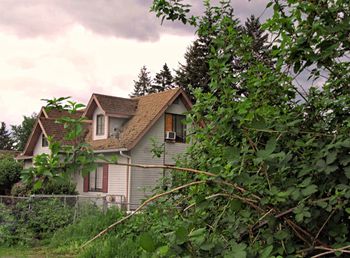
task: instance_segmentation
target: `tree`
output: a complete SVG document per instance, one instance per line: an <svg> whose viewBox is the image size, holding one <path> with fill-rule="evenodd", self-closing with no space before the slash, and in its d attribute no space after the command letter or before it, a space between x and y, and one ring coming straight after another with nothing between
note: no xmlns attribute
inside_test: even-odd
<svg viewBox="0 0 350 258"><path fill-rule="evenodd" d="M165 63L162 70L156 74L155 79L154 77L153 83L151 88L151 92L161 92L172 88L173 86L173 77L166 63Z"/></svg>
<svg viewBox="0 0 350 258"><path fill-rule="evenodd" d="M6 128L6 124L3 122L1 122L0 133L0 150L12 150L13 148L13 141L11 137L11 135Z"/></svg>
<svg viewBox="0 0 350 258"><path fill-rule="evenodd" d="M198 33L198 37L188 49L185 55L185 64L180 64L179 68L176 72L175 81L183 88L193 101L195 101L194 92L195 89L199 89L203 92L209 92L209 86L211 77L209 73L209 62L212 54L211 51L211 46L220 35L222 32L216 29L219 22L218 18L215 13L217 9L211 8L207 4L207 8L203 17L199 19L205 29L203 34L200 30ZM236 30L236 37L242 41L245 40L245 35L252 42L250 51L251 51L255 59L258 59L272 66L272 63L270 55L270 44L268 44L268 36L261 27L259 20L252 15L251 17L247 19L244 26L240 25L238 20L235 18L233 10L229 3L224 3L222 8L225 8L225 19L227 19ZM232 48L230 51L226 51L226 53L230 59L231 67L229 68L232 73L238 73L247 68L248 64L243 65L244 63L236 52L236 49ZM239 90L238 95L243 94L246 90L241 88L239 85L231 85Z"/></svg>
<svg viewBox="0 0 350 258"><path fill-rule="evenodd" d="M209 61L210 47L212 40L216 37L216 32L212 30L214 24L213 15L212 9L207 8L205 14L201 19L201 22L205 23L208 29L207 33L203 34L199 33L198 37L193 43L187 50L185 54L185 64L179 64L178 70L176 70L175 81L187 94L191 99L194 103L195 99L193 91L196 89L200 89L204 92L208 92L209 89L208 84L210 83L209 66Z"/></svg>
<svg viewBox="0 0 350 258"><path fill-rule="evenodd" d="M149 76L150 72L148 72L146 66L143 66L140 71L139 76L138 74L138 79L136 82L134 79L134 89L133 93L130 94L131 97L135 97L147 95L150 91L152 82L150 75Z"/></svg>
<svg viewBox="0 0 350 258"><path fill-rule="evenodd" d="M12 132L12 136L14 143L15 149L20 151L24 150L25 146L30 135L37 117L37 113L34 113L30 116L23 116L23 120L21 124L19 125L13 125L11 126Z"/></svg>
<svg viewBox="0 0 350 258"><path fill-rule="evenodd" d="M245 25L241 28L244 34L249 36L252 41L252 47L251 51L255 53L260 60L264 60L266 62L270 61L270 59L268 53L271 49L271 44L268 43L268 34L261 28L261 24L260 23L259 18L257 18L253 15L252 15L246 19Z"/></svg>
<svg viewBox="0 0 350 258"><path fill-rule="evenodd" d="M16 161L13 157L9 156L4 156L0 157L0 194L2 195L6 195L10 193L12 186L20 180L20 173L22 170L22 164Z"/></svg>

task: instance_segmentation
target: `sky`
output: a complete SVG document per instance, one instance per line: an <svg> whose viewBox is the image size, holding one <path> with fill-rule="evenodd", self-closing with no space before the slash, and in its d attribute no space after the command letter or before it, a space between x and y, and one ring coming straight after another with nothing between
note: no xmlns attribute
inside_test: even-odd
<svg viewBox="0 0 350 258"><path fill-rule="evenodd" d="M142 66L145 64L153 77L166 62L171 70L176 69L179 63L184 63L184 54L187 48L195 38L195 31L189 27L177 22L166 22L162 25L154 13L148 12L153 0L0 0L0 108L1 112L0 119L8 125L20 124L24 115L28 116L37 111L45 104L41 99L65 96L71 96L73 100L86 104L93 93L98 93L126 97L132 92L134 83ZM242 20L252 14L267 16L264 12L267 0L231 0L236 16ZM193 7L193 13L199 14L203 11L202 0L187 0Z"/></svg>

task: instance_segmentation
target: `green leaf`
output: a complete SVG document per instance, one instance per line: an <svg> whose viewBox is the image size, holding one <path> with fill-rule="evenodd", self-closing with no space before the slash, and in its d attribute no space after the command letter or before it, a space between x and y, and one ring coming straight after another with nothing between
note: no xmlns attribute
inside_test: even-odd
<svg viewBox="0 0 350 258"><path fill-rule="evenodd" d="M323 159L319 159L316 164L316 167L323 170L324 168L325 170L326 164L326 163Z"/></svg>
<svg viewBox="0 0 350 258"><path fill-rule="evenodd" d="M148 252L152 252L156 250L156 245L151 235L147 232L145 233L143 233L140 237L140 244L142 248Z"/></svg>
<svg viewBox="0 0 350 258"><path fill-rule="evenodd" d="M241 205L242 205L241 201L235 199L231 201L231 210L235 211L239 211L241 209Z"/></svg>
<svg viewBox="0 0 350 258"><path fill-rule="evenodd" d="M270 257L270 255L273 249L273 246L271 245L267 247L262 251L262 252L259 257L262 258L266 258Z"/></svg>
<svg viewBox="0 0 350 258"><path fill-rule="evenodd" d="M162 257L167 255L170 249L168 245L164 245L166 246L162 246L157 249L157 254Z"/></svg>
<svg viewBox="0 0 350 258"><path fill-rule="evenodd" d="M191 237L195 237L200 236L204 234L205 234L206 230L206 228L200 228L196 230L190 232L188 236Z"/></svg>
<svg viewBox="0 0 350 258"><path fill-rule="evenodd" d="M303 187L305 187L309 185L310 185L312 177L311 179L311 177L307 177L307 178L303 180L303 182L298 186Z"/></svg>
<svg viewBox="0 0 350 258"><path fill-rule="evenodd" d="M240 244L234 243L232 243L229 251L225 252L224 258L246 258L247 256L246 249L246 245L241 243Z"/></svg>
<svg viewBox="0 0 350 258"><path fill-rule="evenodd" d="M346 177L350 179L350 166L346 167L344 169Z"/></svg>
<svg viewBox="0 0 350 258"><path fill-rule="evenodd" d="M176 237L176 243L178 244L182 244L187 241L188 237L188 232L186 228L184 227L179 227L176 231L175 233Z"/></svg>
<svg viewBox="0 0 350 258"><path fill-rule="evenodd" d="M43 181L39 180L34 183L33 190L37 190L41 188L42 186L42 182Z"/></svg>
<svg viewBox="0 0 350 258"><path fill-rule="evenodd" d="M273 153L276 148L276 142L277 144L276 138L270 138L267 143L265 147L265 151L270 154L268 154L268 155Z"/></svg>
<svg viewBox="0 0 350 258"><path fill-rule="evenodd" d="M336 151L332 151L334 152L330 152L327 156L326 159L326 163L327 165L331 164L336 160L337 156L337 152Z"/></svg>
<svg viewBox="0 0 350 258"><path fill-rule="evenodd" d="M317 189L318 189L316 185L312 184L301 190L303 196L308 196L318 191Z"/></svg>
<svg viewBox="0 0 350 258"><path fill-rule="evenodd" d="M278 231L278 232L274 234L274 237L279 240L282 240L288 237L289 233L287 232L289 231L282 230Z"/></svg>

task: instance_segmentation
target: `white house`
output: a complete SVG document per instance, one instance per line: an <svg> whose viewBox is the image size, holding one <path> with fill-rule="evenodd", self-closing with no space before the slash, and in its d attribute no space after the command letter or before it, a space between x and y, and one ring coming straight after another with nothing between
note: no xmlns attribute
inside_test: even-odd
<svg viewBox="0 0 350 258"><path fill-rule="evenodd" d="M125 163L141 164L174 165L174 158L187 148L186 137L186 127L183 122L186 113L191 107L191 101L180 88L129 99L98 94L93 94L85 110L78 113L74 116L85 116L88 121L88 132L84 140L90 144L95 153L101 153L107 156L112 155L118 155L118 162ZM74 176L77 184L77 191L82 195L104 195L121 197L130 209L135 209L146 195L151 194L151 190L164 173L162 169L145 169L126 166L106 164L101 163L97 169L84 178L80 175ZM24 151L18 158L24 160L25 167L31 166L33 156L42 153L49 153L47 137L51 136L56 140L63 142L64 129L62 125L54 122L58 118L68 114L64 111L52 110L48 111L42 108ZM164 152L160 158L154 157L151 152L152 146L151 139L155 138L158 143L164 144Z"/></svg>

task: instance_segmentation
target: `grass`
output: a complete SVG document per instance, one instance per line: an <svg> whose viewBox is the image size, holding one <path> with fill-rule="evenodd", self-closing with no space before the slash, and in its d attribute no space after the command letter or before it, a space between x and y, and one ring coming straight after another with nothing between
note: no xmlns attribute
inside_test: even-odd
<svg viewBox="0 0 350 258"><path fill-rule="evenodd" d="M46 248L40 247L33 248L25 247L1 247L0 245L0 257L3 258L54 258L58 257L65 258L63 257L70 258L76 257L69 254L62 254L58 255L57 253L53 253L52 250Z"/></svg>

